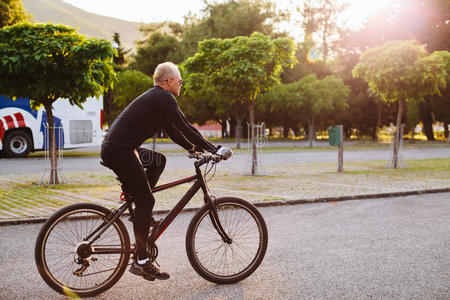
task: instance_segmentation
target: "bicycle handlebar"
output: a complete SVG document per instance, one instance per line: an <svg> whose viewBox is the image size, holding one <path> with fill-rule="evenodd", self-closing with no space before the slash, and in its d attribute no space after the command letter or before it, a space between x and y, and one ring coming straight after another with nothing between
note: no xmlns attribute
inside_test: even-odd
<svg viewBox="0 0 450 300"><path fill-rule="evenodd" d="M198 159L194 162L194 166L199 167L211 161L216 162L216 163L224 159L223 158L223 157L219 155L208 153L204 153L206 154L189 154L188 157Z"/></svg>

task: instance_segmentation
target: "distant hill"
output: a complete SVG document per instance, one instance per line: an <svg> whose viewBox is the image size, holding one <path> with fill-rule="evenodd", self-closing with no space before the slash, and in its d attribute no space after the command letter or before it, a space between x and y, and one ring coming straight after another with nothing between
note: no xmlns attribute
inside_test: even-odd
<svg viewBox="0 0 450 300"><path fill-rule="evenodd" d="M114 32L119 32L124 49L135 49L134 41L142 38L138 29L141 23L127 21L95 14L78 8L61 0L22 0L27 12L32 14L35 22L44 22L49 21L53 23L60 23L76 27L78 32L90 37L104 38L108 40L112 40Z"/></svg>

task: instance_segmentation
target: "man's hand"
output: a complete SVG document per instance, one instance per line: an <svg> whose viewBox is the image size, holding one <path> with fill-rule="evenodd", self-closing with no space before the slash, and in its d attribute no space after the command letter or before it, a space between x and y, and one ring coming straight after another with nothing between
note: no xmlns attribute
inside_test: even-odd
<svg viewBox="0 0 450 300"><path fill-rule="evenodd" d="M199 147L194 146L191 150L188 150L188 156L191 158L196 158L200 155L203 154L203 150L198 148Z"/></svg>
<svg viewBox="0 0 450 300"><path fill-rule="evenodd" d="M231 149L227 147L222 147L215 153L220 156L225 160L226 160L231 157L232 157L233 153Z"/></svg>

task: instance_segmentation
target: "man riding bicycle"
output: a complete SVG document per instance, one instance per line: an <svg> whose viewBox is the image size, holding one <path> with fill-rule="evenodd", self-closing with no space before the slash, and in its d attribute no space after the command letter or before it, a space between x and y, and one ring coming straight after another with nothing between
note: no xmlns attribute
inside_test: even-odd
<svg viewBox="0 0 450 300"><path fill-rule="evenodd" d="M170 279L169 274L161 271L148 257L147 246L147 240L150 226L158 225L151 216L155 201L151 189L155 186L165 166L166 160L165 156L161 153L141 147L142 143L164 129L170 138L189 152L198 152L207 151L221 155L225 158L231 157L232 153L230 149L214 145L201 136L198 130L189 123L178 107L175 96L179 96L182 83L181 76L177 66L169 61L157 66L154 73L154 86L131 102L119 115L112 124L103 142L101 152L101 158L118 176L126 191L134 196L136 209L133 226L136 242L136 258L129 271L136 275L159 279Z"/></svg>

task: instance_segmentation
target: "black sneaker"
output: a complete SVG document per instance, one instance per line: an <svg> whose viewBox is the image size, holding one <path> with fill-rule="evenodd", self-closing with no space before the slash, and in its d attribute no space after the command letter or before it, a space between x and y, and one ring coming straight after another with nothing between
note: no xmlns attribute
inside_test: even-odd
<svg viewBox="0 0 450 300"><path fill-rule="evenodd" d="M152 280L157 279L162 280L166 280L170 278L170 276L168 273L160 271L159 267L149 260L144 264L141 265L137 263L136 259L132 264L129 270L131 273L136 275L141 276L148 280Z"/></svg>

